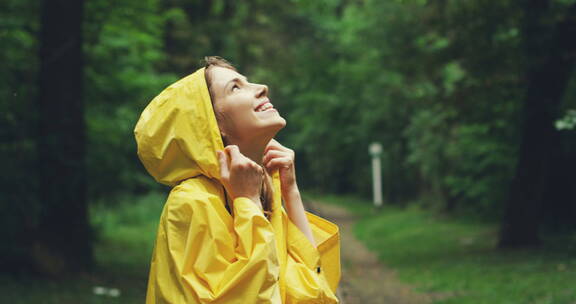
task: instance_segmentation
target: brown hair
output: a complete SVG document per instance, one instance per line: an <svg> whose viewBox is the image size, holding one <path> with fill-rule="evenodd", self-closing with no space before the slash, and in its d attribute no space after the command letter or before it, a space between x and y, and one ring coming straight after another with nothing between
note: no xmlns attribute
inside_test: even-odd
<svg viewBox="0 0 576 304"><path fill-rule="evenodd" d="M238 70L229 62L225 59L221 57L217 56L206 56L203 60L203 64L205 68L205 77L206 81L209 91L211 100L214 108L214 102L215 98L212 89L211 91L212 83L212 75L210 72L211 68L216 66L218 67L227 68L236 71Z"/></svg>
<svg viewBox="0 0 576 304"><path fill-rule="evenodd" d="M238 70L229 62L225 59L221 57L217 56L205 56L203 62L205 69L205 77L209 92L214 112L217 120L219 120L220 115L214 106L214 102L215 98L212 89L212 75L210 71L212 67L218 67L227 68L236 71ZM266 217L270 219L273 197L273 190L272 183L270 177L266 172L266 168L263 168L265 173L264 180L260 194L260 199L263 207L263 211ZM222 140L226 146L226 141L224 137Z"/></svg>

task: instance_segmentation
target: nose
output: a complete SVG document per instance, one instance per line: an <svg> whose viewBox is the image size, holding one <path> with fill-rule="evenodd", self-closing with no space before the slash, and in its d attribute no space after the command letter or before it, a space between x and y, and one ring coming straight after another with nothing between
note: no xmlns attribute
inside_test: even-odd
<svg viewBox="0 0 576 304"><path fill-rule="evenodd" d="M263 84L258 84L256 88L256 97L259 98L264 97L268 95L268 90L269 92L268 86L267 86Z"/></svg>

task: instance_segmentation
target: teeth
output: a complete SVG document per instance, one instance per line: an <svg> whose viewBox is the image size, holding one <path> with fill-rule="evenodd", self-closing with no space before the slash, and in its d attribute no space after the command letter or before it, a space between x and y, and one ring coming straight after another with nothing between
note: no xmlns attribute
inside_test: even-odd
<svg viewBox="0 0 576 304"><path fill-rule="evenodd" d="M271 108L273 108L273 106L270 102L266 103L259 108L257 112L260 112L265 111Z"/></svg>

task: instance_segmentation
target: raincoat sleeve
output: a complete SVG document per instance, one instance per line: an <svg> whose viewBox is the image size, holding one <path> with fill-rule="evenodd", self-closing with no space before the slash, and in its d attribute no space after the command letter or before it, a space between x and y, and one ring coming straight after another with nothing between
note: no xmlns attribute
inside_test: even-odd
<svg viewBox="0 0 576 304"><path fill-rule="evenodd" d="M188 193L184 196L177 196L167 215L166 228L169 257L173 262L172 276L177 276L178 289L173 292L186 295L182 301L167 301L171 303L281 303L281 298L278 283L279 274L274 235L271 224L264 216L261 210L248 198L236 198L233 203L233 232L217 213L218 204L222 204L220 198L213 194L200 192Z"/></svg>
<svg viewBox="0 0 576 304"><path fill-rule="evenodd" d="M317 300L323 300L319 303L339 303L335 295L340 278L340 243L338 226L326 220L311 213L306 212L317 246L315 247L293 222L288 219L287 236L287 247L288 251L287 270L287 303L297 303Z"/></svg>

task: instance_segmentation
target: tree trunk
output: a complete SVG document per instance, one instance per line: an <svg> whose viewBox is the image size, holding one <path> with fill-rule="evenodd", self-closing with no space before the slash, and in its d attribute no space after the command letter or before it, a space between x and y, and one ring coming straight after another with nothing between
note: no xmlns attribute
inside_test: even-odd
<svg viewBox="0 0 576 304"><path fill-rule="evenodd" d="M32 250L33 259L40 271L51 274L88 269L92 261L91 233L87 213L86 188L85 145L85 131L84 112L82 99L83 71L82 34L83 1L45 0L42 5L42 13L40 39L40 61L38 107L39 111L38 152L39 191L42 209Z"/></svg>
<svg viewBox="0 0 576 304"><path fill-rule="evenodd" d="M540 213L548 198L544 196L551 175L552 161L552 150L559 145L560 135L554 128L554 121L572 72L576 59L576 4L572 6L558 24L548 25L546 20L551 20L546 0L531 0L524 6L526 10L523 29L524 49L527 53L526 59L529 65L527 72L528 87L524 99L523 120L519 158L508 201L501 227L499 248L528 247L538 245L539 237Z"/></svg>
<svg viewBox="0 0 576 304"><path fill-rule="evenodd" d="M541 213L543 217L543 223L546 227L549 233L564 233L570 230L576 228L576 224L573 219L576 215L576 208L573 183L573 175L576 169L576 161L573 156L575 151L567 151L570 141L574 142L574 137L566 138L572 135L567 132L558 132L563 135L561 144L553 148L552 166L551 174L548 185L544 194L548 199Z"/></svg>

